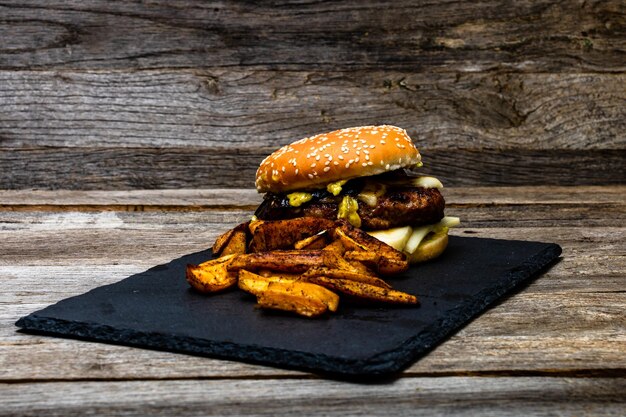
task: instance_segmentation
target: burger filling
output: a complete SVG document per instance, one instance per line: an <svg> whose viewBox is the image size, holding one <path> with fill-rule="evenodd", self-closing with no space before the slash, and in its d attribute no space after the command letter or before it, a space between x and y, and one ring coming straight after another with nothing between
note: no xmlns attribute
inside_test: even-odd
<svg viewBox="0 0 626 417"><path fill-rule="evenodd" d="M283 194L266 193L264 200L255 213L257 218L263 220L274 220L308 216L332 219L345 219L353 225L368 230L383 230L401 226L418 226L437 223L444 217L445 202L439 190L441 183L433 177L415 176L403 169L369 177L363 177L328 184L325 189L315 189Z"/></svg>

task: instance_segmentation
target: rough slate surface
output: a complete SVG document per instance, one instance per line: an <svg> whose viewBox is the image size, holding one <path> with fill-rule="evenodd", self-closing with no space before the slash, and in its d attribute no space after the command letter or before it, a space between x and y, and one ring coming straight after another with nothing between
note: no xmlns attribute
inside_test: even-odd
<svg viewBox="0 0 626 417"><path fill-rule="evenodd" d="M238 290L212 296L200 295L189 288L184 277L185 264L199 263L211 257L210 250L188 255L110 285L100 287L79 296L69 298L20 319L15 325L27 331L47 334L239 360L318 372L334 377L379 376L392 374L409 365L485 309L496 300L522 283L536 276L560 255L561 249L557 244L464 237L451 237L447 251L436 261L411 268L406 275L389 280L395 288L420 296L421 307L394 308L341 305L339 312L322 319L310 319L257 309L253 297Z"/></svg>

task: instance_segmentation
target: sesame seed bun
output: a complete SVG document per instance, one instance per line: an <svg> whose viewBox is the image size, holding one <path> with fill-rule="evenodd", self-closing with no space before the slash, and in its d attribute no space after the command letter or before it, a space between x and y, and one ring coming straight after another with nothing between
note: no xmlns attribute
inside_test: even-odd
<svg viewBox="0 0 626 417"><path fill-rule="evenodd" d="M421 161L420 154L405 130L394 126L382 125L347 128L302 139L281 148L264 159L257 170L256 179L256 188L260 193L270 192L279 193L302 189L319 188L329 183L358 177L375 175L405 167L412 167Z"/></svg>

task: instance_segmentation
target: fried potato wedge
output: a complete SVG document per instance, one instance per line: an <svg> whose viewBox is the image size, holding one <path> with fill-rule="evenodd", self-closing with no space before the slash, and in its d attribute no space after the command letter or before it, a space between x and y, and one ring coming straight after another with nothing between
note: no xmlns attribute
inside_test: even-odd
<svg viewBox="0 0 626 417"><path fill-rule="evenodd" d="M237 255L246 254L247 238L245 230L235 230L233 234L228 242L224 247L220 255L222 256L234 254Z"/></svg>
<svg viewBox="0 0 626 417"><path fill-rule="evenodd" d="M375 272L362 263L363 262L352 260L348 260L347 262L359 273L371 276L376 276ZM374 267L376 266L374 263Z"/></svg>
<svg viewBox="0 0 626 417"><path fill-rule="evenodd" d="M237 271L241 269L250 270L268 269L276 271L291 273L302 273L313 267L318 267L323 266L323 258L321 250L300 251L296 250L274 250L274 251L251 253L237 256L229 266L229 270L233 271Z"/></svg>
<svg viewBox="0 0 626 417"><path fill-rule="evenodd" d="M395 304L419 304L417 297L400 291L381 287L362 282L358 282L345 279L336 279L321 276L317 277L310 277L307 281L321 285L329 289L337 291L357 298L371 301Z"/></svg>
<svg viewBox="0 0 626 417"><path fill-rule="evenodd" d="M383 275L390 275L402 273L409 268L409 264L405 255L379 240L371 236L362 230L351 226L348 222L343 222L335 231L336 236L340 239L346 248L353 251L362 250L379 254L380 257L377 263L377 272Z"/></svg>
<svg viewBox="0 0 626 417"><path fill-rule="evenodd" d="M233 237L243 231L244 240L247 241L248 229L250 222L244 222L229 230L218 237L214 243L212 247L212 251L214 255L219 256L225 255L223 252L228 245L231 241ZM245 247L243 253L245 253ZM241 239L241 237L238 238Z"/></svg>
<svg viewBox="0 0 626 417"><path fill-rule="evenodd" d="M356 268L347 261L337 252L333 250L323 249L322 252L322 257L324 266L331 269L335 269L354 272L358 272Z"/></svg>
<svg viewBox="0 0 626 417"><path fill-rule="evenodd" d="M364 245L346 234L346 232L341 228L335 229L335 232L337 239L346 250L355 251L368 251L368 248Z"/></svg>
<svg viewBox="0 0 626 417"><path fill-rule="evenodd" d="M215 256L220 255L225 246L226 246L235 232L235 229L231 229L219 236L214 243L212 247L212 251Z"/></svg>
<svg viewBox="0 0 626 417"><path fill-rule="evenodd" d="M318 285L306 282L292 280L274 276L268 277L264 277L245 270L240 270L238 274L238 284L239 288L254 295L259 296L266 295L268 291L276 292L280 292L309 299L323 303L330 311L334 312L337 310L339 302L339 296L326 288Z"/></svg>
<svg viewBox="0 0 626 417"><path fill-rule="evenodd" d="M277 277L289 280L298 280L301 278L301 274L281 272L282 271L275 271L268 269L261 269L257 271L258 275L260 275L264 277Z"/></svg>
<svg viewBox="0 0 626 417"><path fill-rule="evenodd" d="M343 255L346 251L346 249L342 242L338 239L334 240L329 244L327 245L322 249L328 250L332 250L336 252L340 255L343 256Z"/></svg>
<svg viewBox="0 0 626 417"><path fill-rule="evenodd" d="M248 226L249 233L254 234L255 231L257 227L263 224L265 222L262 220L251 220Z"/></svg>
<svg viewBox="0 0 626 417"><path fill-rule="evenodd" d="M298 241L294 244L294 248L298 250L306 250L321 249L328 245L328 230L323 230L317 234Z"/></svg>
<svg viewBox="0 0 626 417"><path fill-rule="evenodd" d="M257 297L257 302L260 307L269 309L273 309L292 312L304 316L312 318L323 315L328 309L325 304L318 300L309 298L299 295L272 290L268 290Z"/></svg>
<svg viewBox="0 0 626 417"><path fill-rule="evenodd" d="M295 243L311 236L315 235L324 230L335 228L335 222L327 219L310 217L302 217L288 220L266 221L255 227L252 233L252 238L249 247L249 252L260 252L293 248Z"/></svg>
<svg viewBox="0 0 626 417"><path fill-rule="evenodd" d="M370 275L338 269L334 269L322 267L323 268L311 268L301 276L303 280L307 280L312 277L323 277L335 279L340 279L365 283L379 287L390 289L391 287L388 283L381 279Z"/></svg>
<svg viewBox="0 0 626 417"><path fill-rule="evenodd" d="M234 286L237 282L237 273L228 271L228 267L236 257L236 255L229 255L205 262L199 265L187 265L186 272L186 279L191 286L198 291L204 293L212 293L222 291Z"/></svg>
<svg viewBox="0 0 626 417"><path fill-rule="evenodd" d="M358 250L356 251L346 251L344 254L344 258L347 260L363 262L369 264L376 265L380 259L380 255L378 253L367 251Z"/></svg>

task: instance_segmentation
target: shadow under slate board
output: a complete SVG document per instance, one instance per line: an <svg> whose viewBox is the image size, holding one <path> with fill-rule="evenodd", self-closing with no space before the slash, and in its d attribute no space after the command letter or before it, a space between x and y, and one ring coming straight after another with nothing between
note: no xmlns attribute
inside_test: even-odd
<svg viewBox="0 0 626 417"><path fill-rule="evenodd" d="M498 299L539 274L561 254L561 248L557 244L451 236L447 251L438 260L413 267L405 274L388 280L394 287L419 296L421 303L420 307L400 307L341 305L338 312L321 319L311 319L255 308L255 298L238 290L209 296L199 294L190 289L185 279L185 266L189 263L196 264L211 258L210 250L188 255L132 276L114 284L99 287L84 294L66 299L22 318L16 323L23 331L236 360L317 372L333 378L377 378L391 376L409 365L486 309Z"/></svg>

